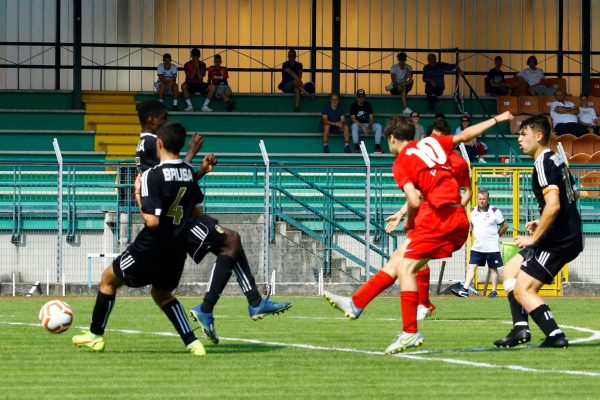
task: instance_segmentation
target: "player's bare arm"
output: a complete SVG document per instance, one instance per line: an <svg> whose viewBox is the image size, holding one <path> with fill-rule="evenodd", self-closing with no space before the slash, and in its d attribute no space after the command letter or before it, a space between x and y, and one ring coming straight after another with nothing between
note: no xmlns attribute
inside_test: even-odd
<svg viewBox="0 0 600 400"><path fill-rule="evenodd" d="M201 178L205 175L212 171L212 170L217 163L217 159L215 155L213 154L207 154L203 159L201 167L198 171L198 178Z"/></svg>
<svg viewBox="0 0 600 400"><path fill-rule="evenodd" d="M465 186L464 188L463 186L464 192L461 198L461 204L463 207L467 207L472 197L473 192L471 186Z"/></svg>
<svg viewBox="0 0 600 400"><path fill-rule="evenodd" d="M513 119L513 115L508 111L507 111L497 116L471 126L465 129L459 134L453 136L453 142L455 145L461 143L465 143L479 136L488 129L494 126L495 124L506 121L509 121Z"/></svg>
<svg viewBox="0 0 600 400"><path fill-rule="evenodd" d="M198 133L194 133L188 144L188 149L184 159L185 163L191 164L192 161L201 148L203 144L203 137Z"/></svg>
<svg viewBox="0 0 600 400"><path fill-rule="evenodd" d="M546 203L543 210L539 221L531 221L537 223L534 225L530 223L526 225L527 230L534 233L530 236L517 236L515 239L515 243L521 248L535 245L551 226L559 212L560 206L559 192L558 187L547 191L544 195L544 199Z"/></svg>
<svg viewBox="0 0 600 400"><path fill-rule="evenodd" d="M159 217L154 215L144 213L142 210L141 197L141 183L142 175L138 174L134 183L134 196L140 213L145 222L146 226L151 229L156 229L159 225Z"/></svg>
<svg viewBox="0 0 600 400"><path fill-rule="evenodd" d="M403 190L406 196L407 200L406 204L407 206L407 217L403 225L404 229L410 229L414 227L414 221L421 201L420 194L412 182L408 182L403 186Z"/></svg>

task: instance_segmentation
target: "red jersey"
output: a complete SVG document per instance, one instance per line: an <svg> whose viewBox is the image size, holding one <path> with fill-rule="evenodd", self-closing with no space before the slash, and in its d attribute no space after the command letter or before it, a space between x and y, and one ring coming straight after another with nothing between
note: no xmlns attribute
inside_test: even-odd
<svg viewBox="0 0 600 400"><path fill-rule="evenodd" d="M435 208L448 204L460 204L461 197L459 187L453 173L450 158L454 148L453 136L446 136L432 135L419 141L409 142L398 155L393 165L392 170L397 184L402 189L405 184L412 182L421 193L424 200Z"/></svg>
<svg viewBox="0 0 600 400"><path fill-rule="evenodd" d="M192 59L184 64L184 71L186 75L185 83L190 83L197 84L202 82L204 77L206 73L206 64L200 60L198 65L200 72L201 77L200 79L195 75L193 79L191 76L194 70L194 64Z"/></svg>
<svg viewBox="0 0 600 400"><path fill-rule="evenodd" d="M469 167L467 163L464 158L460 155L453 151L450 155L450 162L452 166L452 172L460 188L467 187L471 185L471 180L470 176Z"/></svg>
<svg viewBox="0 0 600 400"><path fill-rule="evenodd" d="M227 85L228 73L227 68L221 65L218 69L215 65L208 68L208 82L214 85L218 86L223 82Z"/></svg>

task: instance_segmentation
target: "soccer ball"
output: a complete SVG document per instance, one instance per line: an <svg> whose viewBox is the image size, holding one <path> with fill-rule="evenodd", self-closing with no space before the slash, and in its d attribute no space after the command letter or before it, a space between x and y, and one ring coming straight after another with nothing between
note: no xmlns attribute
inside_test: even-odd
<svg viewBox="0 0 600 400"><path fill-rule="evenodd" d="M73 320L73 315L71 307L66 303L60 300L52 300L43 305L39 313L39 317L42 327L51 333L61 333L67 330L70 326Z"/></svg>

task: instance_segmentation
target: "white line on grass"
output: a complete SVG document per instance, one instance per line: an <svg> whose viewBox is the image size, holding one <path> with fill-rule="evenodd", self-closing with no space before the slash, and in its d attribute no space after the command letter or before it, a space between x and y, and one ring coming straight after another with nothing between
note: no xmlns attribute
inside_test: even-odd
<svg viewBox="0 0 600 400"><path fill-rule="evenodd" d="M570 375L600 377L600 372L571 370L543 369L533 368L517 365L502 365L484 362L476 362L465 360L424 356L423 354L434 354L435 351L418 353L414 352L394 355L394 357L420 361L430 361L484 368L499 369L506 369L524 372L539 373L553 373ZM234 338L220 337L221 340L282 347L306 349L307 350L340 352L373 355L385 355L380 351L375 351L336 347L328 347L305 344L268 341L254 339ZM108 331L130 334L141 334L165 336L179 336L174 332L147 332L135 330L113 329L108 329ZM579 342L595 340L600 339L600 332L592 329L565 325L564 327L580 331L587 332L593 334L588 338L580 339ZM36 327L41 326L38 324L15 322L0 322L0 325L35 326ZM491 348L479 347L481 348L474 348L450 351L450 352L491 350ZM85 327L79 327L78 328L85 329Z"/></svg>

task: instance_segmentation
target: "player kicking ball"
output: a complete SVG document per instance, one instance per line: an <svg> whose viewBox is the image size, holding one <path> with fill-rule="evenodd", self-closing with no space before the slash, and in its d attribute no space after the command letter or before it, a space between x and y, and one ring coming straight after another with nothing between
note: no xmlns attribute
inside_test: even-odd
<svg viewBox="0 0 600 400"><path fill-rule="evenodd" d="M519 145L524 153L531 156L535 161L532 177L532 189L540 210L540 219L528 222L525 226L530 236L516 236L515 243L523 250L508 261L503 270L503 284L508 296L513 322L513 328L506 337L497 340L493 343L499 347L512 347L531 341L531 335L528 324L529 314L546 336L539 347L568 348L568 340L557 324L550 309L538 292L544 284L550 284L565 264L575 259L583 249L583 240L581 220L576 203L578 193L572 177L566 166L563 157L552 152L549 147L551 128L545 115L535 115L522 122L518 138Z"/></svg>
<svg viewBox="0 0 600 400"><path fill-rule="evenodd" d="M419 141L414 141L415 127L411 119L404 116L392 117L386 126L385 133L390 150L396 157L392 168L395 180L407 197L407 218L402 225L407 232L407 238L382 269L367 282L350 298L325 293L324 296L337 308L341 309L349 319L357 319L370 301L395 282L396 278L400 280L401 295L402 331L385 351L386 354L394 354L423 344L424 339L417 326L418 289L416 274L429 260L449 257L455 251L462 247L468 237L469 223L461 199L459 186L452 172L450 156L457 144L469 141L481 135L484 131L498 123L512 119L510 112L506 112L498 116L469 127L457 135L451 136L432 135ZM428 205L420 207L422 201Z"/></svg>

